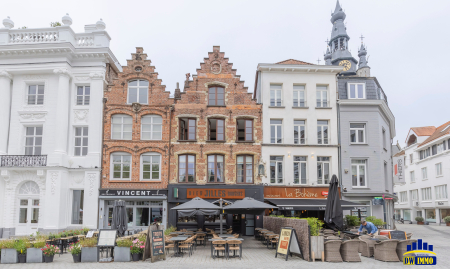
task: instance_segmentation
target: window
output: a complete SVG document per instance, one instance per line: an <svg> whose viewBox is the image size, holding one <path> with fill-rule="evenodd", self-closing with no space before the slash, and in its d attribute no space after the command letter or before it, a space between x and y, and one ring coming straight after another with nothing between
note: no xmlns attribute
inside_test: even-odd
<svg viewBox="0 0 450 269"><path fill-rule="evenodd" d="M365 84L363 83L349 83L348 86L348 95L349 99L365 99Z"/></svg>
<svg viewBox="0 0 450 269"><path fill-rule="evenodd" d="M180 126L180 140L196 140L196 119L190 118L180 118L179 122Z"/></svg>
<svg viewBox="0 0 450 269"><path fill-rule="evenodd" d="M141 118L141 136L142 140L161 140L162 138L162 123L163 121L161 116L157 115L146 115Z"/></svg>
<svg viewBox="0 0 450 269"><path fill-rule="evenodd" d="M225 120L221 119L210 119L208 120L209 124L209 140L214 141L224 141L225 139Z"/></svg>
<svg viewBox="0 0 450 269"><path fill-rule="evenodd" d="M306 169L307 165L306 160L306 156L294 156L294 184L307 184L307 180L306 176L307 174Z"/></svg>
<svg viewBox="0 0 450 269"><path fill-rule="evenodd" d="M443 151L446 151L447 149L447 144L445 140L442 144L443 148Z"/></svg>
<svg viewBox="0 0 450 269"><path fill-rule="evenodd" d="M283 183L283 156L270 156L270 183Z"/></svg>
<svg viewBox="0 0 450 269"><path fill-rule="evenodd" d="M112 139L129 140L133 139L132 138L132 117L127 115L113 115L112 118Z"/></svg>
<svg viewBox="0 0 450 269"><path fill-rule="evenodd" d="M448 199L447 186L448 185L442 185L438 186L435 186L436 201L437 200L446 200Z"/></svg>
<svg viewBox="0 0 450 269"><path fill-rule="evenodd" d="M437 145L433 145L432 148L432 155L436 155L437 153Z"/></svg>
<svg viewBox="0 0 450 269"><path fill-rule="evenodd" d="M450 150L450 139L448 139L447 144L448 142L447 149Z"/></svg>
<svg viewBox="0 0 450 269"><path fill-rule="evenodd" d="M317 184L329 184L330 178L330 157L317 157L317 175L318 177Z"/></svg>
<svg viewBox="0 0 450 269"><path fill-rule="evenodd" d="M280 84L271 84L270 87L270 106L282 106L282 85Z"/></svg>
<svg viewBox="0 0 450 269"><path fill-rule="evenodd" d="M249 155L239 155L241 156L237 156L237 183L253 183L253 156Z"/></svg>
<svg viewBox="0 0 450 269"><path fill-rule="evenodd" d="M386 137L386 132L384 128L382 128L382 135L383 143L383 147L386 151L387 148Z"/></svg>
<svg viewBox="0 0 450 269"><path fill-rule="evenodd" d="M161 180L161 155L157 153L146 153L142 155L141 156L141 180Z"/></svg>
<svg viewBox="0 0 450 269"><path fill-rule="evenodd" d="M401 192L400 193L400 202L403 203L408 201L407 192L405 191Z"/></svg>
<svg viewBox="0 0 450 269"><path fill-rule="evenodd" d="M363 123L351 123L350 126L350 142L353 143L365 143L365 124Z"/></svg>
<svg viewBox="0 0 450 269"><path fill-rule="evenodd" d="M436 172L436 176L442 176L442 163L437 163L436 165L435 163Z"/></svg>
<svg viewBox="0 0 450 269"><path fill-rule="evenodd" d="M76 98L77 102L77 105L89 105L90 101L90 86L78 86L77 89L77 94Z"/></svg>
<svg viewBox="0 0 450 269"><path fill-rule="evenodd" d="M182 183L186 183L195 182L195 164L196 166L195 159L196 159L194 155L180 155L179 158L179 182Z"/></svg>
<svg viewBox="0 0 450 269"><path fill-rule="evenodd" d="M418 191L416 188L415 190L411 190L410 192L411 200L414 201L418 201Z"/></svg>
<svg viewBox="0 0 450 269"><path fill-rule="evenodd" d="M305 121L303 120L294 120L294 144L304 144L306 143L306 139L305 134L306 136L305 127Z"/></svg>
<svg viewBox="0 0 450 269"><path fill-rule="evenodd" d="M316 107L328 107L328 93L327 86L317 86L316 89Z"/></svg>
<svg viewBox="0 0 450 269"><path fill-rule="evenodd" d="M43 127L41 126L39 127L26 127L25 148L25 155L41 155Z"/></svg>
<svg viewBox="0 0 450 269"><path fill-rule="evenodd" d="M282 143L282 120L278 120L272 119L270 120L271 134L271 143Z"/></svg>
<svg viewBox="0 0 450 269"><path fill-rule="evenodd" d="M414 171L411 171L410 174L410 179L411 183L414 183L415 181L415 175Z"/></svg>
<svg viewBox="0 0 450 269"><path fill-rule="evenodd" d="M88 127L76 127L75 130L75 140L74 155L77 156L86 156L88 152Z"/></svg>
<svg viewBox="0 0 450 269"><path fill-rule="evenodd" d="M320 120L318 120L317 123L317 130L318 138L317 136L318 142L318 144L328 144L328 121Z"/></svg>
<svg viewBox="0 0 450 269"><path fill-rule="evenodd" d="M352 166L352 186L357 187L366 187L366 160L351 160Z"/></svg>
<svg viewBox="0 0 450 269"><path fill-rule="evenodd" d="M305 94L305 86L303 85L294 85L293 88L293 106L296 107L306 107Z"/></svg>
<svg viewBox="0 0 450 269"><path fill-rule="evenodd" d="M209 155L208 158L208 183L223 183L224 181L224 156L222 155Z"/></svg>
<svg viewBox="0 0 450 269"><path fill-rule="evenodd" d="M427 187L429 188L423 188L421 189L422 193L422 201L431 201L432 199L431 187Z"/></svg>
<svg viewBox="0 0 450 269"><path fill-rule="evenodd" d="M84 190L73 190L73 194L72 213L72 220L71 224L83 224L83 220L84 198Z"/></svg>
<svg viewBox="0 0 450 269"><path fill-rule="evenodd" d="M115 180L130 180L131 178L130 173L131 175L131 155L127 153L113 153L112 156L113 178Z"/></svg>
<svg viewBox="0 0 450 269"><path fill-rule="evenodd" d="M149 84L148 81L144 80L133 80L128 83L128 102L129 104L134 103L148 104L148 88Z"/></svg>
<svg viewBox="0 0 450 269"><path fill-rule="evenodd" d="M442 153L444 150L444 145L445 144L441 143L437 145L437 154Z"/></svg>
<svg viewBox="0 0 450 269"><path fill-rule="evenodd" d="M238 119L237 122L237 141L253 141L253 120L247 119Z"/></svg>
<svg viewBox="0 0 450 269"><path fill-rule="evenodd" d="M210 87L209 90L208 94L209 98L208 105L223 106L225 105L224 100L224 88L222 87Z"/></svg>
<svg viewBox="0 0 450 269"><path fill-rule="evenodd" d="M412 165L413 161L413 154L410 154L410 162Z"/></svg>
<svg viewBox="0 0 450 269"><path fill-rule="evenodd" d="M430 148L426 148L428 149L422 150L420 152L420 160L424 159L430 156Z"/></svg>
<svg viewBox="0 0 450 269"><path fill-rule="evenodd" d="M427 168L425 167L421 169L422 175L422 180L426 180L428 178L427 175Z"/></svg>
<svg viewBox="0 0 450 269"><path fill-rule="evenodd" d="M44 85L30 85L28 86L27 103L29 105L43 105L44 99Z"/></svg>

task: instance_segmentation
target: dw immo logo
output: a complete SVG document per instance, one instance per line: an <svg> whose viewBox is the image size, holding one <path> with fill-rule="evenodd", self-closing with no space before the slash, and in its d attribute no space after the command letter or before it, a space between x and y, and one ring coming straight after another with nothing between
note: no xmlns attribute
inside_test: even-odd
<svg viewBox="0 0 450 269"><path fill-rule="evenodd" d="M406 265L436 265L437 258L436 257L436 253L433 252L433 245L429 245L427 242L422 242L422 239L418 239L418 241L411 244L413 245L407 245L407 251L403 255L403 263Z"/></svg>

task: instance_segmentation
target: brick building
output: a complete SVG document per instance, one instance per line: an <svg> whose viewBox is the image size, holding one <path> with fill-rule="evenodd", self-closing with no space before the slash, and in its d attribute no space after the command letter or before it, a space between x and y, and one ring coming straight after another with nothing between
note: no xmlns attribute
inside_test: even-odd
<svg viewBox="0 0 450 269"><path fill-rule="evenodd" d="M172 116L171 133L169 183L169 208L198 196L212 201L222 198L229 200L241 199L245 197L251 197L263 201L261 178L258 172L258 167L260 163L262 136L261 106L257 104L241 79L218 46L213 46L213 52L209 52L195 75L190 80L190 74L186 74L183 93L178 88L175 93L175 102ZM175 209L169 212L169 224L189 228L219 226L218 216L199 216L178 218ZM229 226L233 225L234 230L244 233L242 229L253 232L253 221L248 222L251 227L246 228L241 220L241 216L228 215L222 220ZM213 193L217 194L212 197L207 194ZM255 217L248 215L248 220ZM264 167L260 168L264 174Z"/></svg>
<svg viewBox="0 0 450 269"><path fill-rule="evenodd" d="M105 228L110 227L114 200L125 200L127 204L128 222L129 229L135 229L148 226L152 221L159 221L166 222L168 172L170 159L169 146L171 109L174 99L169 97L170 92L166 91L153 66L142 48L138 47L132 57L123 68L123 72L119 73L109 84L105 93L102 175L100 193L100 217L99 228Z"/></svg>

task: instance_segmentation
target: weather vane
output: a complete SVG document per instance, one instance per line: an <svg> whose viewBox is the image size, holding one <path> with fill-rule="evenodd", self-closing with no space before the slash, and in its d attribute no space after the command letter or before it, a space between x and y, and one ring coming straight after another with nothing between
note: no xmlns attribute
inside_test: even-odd
<svg viewBox="0 0 450 269"><path fill-rule="evenodd" d="M360 36L361 42L362 43L363 43L363 39L366 38L362 35Z"/></svg>

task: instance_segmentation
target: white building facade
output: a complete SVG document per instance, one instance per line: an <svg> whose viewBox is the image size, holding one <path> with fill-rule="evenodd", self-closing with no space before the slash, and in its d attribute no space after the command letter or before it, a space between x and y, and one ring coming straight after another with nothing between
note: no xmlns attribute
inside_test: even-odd
<svg viewBox="0 0 450 269"><path fill-rule="evenodd" d="M110 38L105 30L105 24L100 20L96 24L86 25L84 33L76 33L71 29L72 19L67 15L62 18L63 26L29 29L13 29L14 23L9 18L2 21L5 28L0 29L0 127L0 155L1 160L0 199L0 237L7 238L12 235L23 235L41 231L51 232L85 227L98 228L98 191L100 179L102 144L103 92L112 73L116 73L122 69L109 48Z"/></svg>
<svg viewBox="0 0 450 269"><path fill-rule="evenodd" d="M396 219L402 218L406 221L411 221L415 222L415 218L419 216L423 217L425 221L438 224L444 223L443 219L450 215L450 206L448 194L448 185L450 181L450 121L438 127L431 126L410 128L406 141L407 145L402 152L394 155L394 176L397 182L394 189L398 197L398 201L395 205L395 215Z"/></svg>

